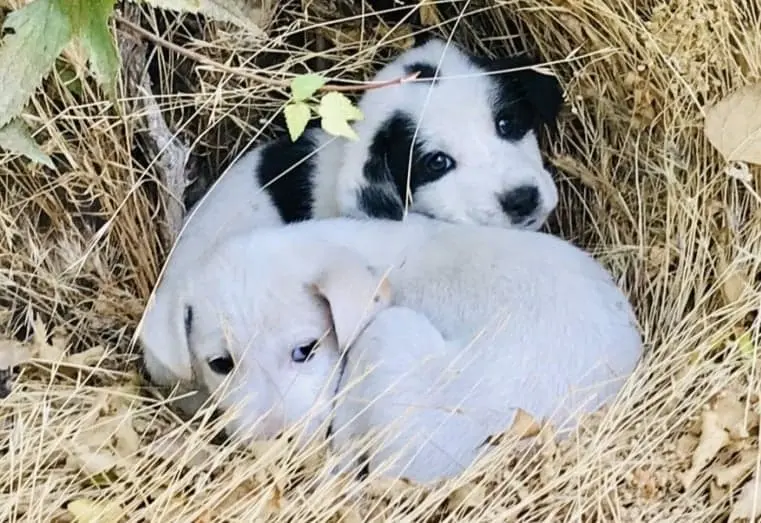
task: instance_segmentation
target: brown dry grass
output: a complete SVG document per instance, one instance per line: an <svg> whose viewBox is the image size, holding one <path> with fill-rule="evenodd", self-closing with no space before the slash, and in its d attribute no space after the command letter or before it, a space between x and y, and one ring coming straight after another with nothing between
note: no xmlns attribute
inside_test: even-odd
<svg viewBox="0 0 761 523"><path fill-rule="evenodd" d="M319 474L320 455L292 456L283 442L250 451L211 448L212 427L182 424L163 403L137 390L135 357L128 353L129 340L166 253L160 230L164 207L156 197L156 168L141 146L142 117L124 97L115 109L87 80L81 93L72 93L58 73L34 97L28 116L57 165L56 173L21 159L0 155L0 331L8 338L28 339L40 358L23 367L10 396L0 401L0 521L69 521L68 502L81 497L112 503L130 521L290 520L295 521L567 521L726 521L734 506L741 514L740 489L761 476L758 446L758 269L761 235L757 170L750 184L726 176L725 163L702 136L704 107L761 76L761 13L752 0L519 0L453 2L436 31L472 47L510 45L509 21L517 22L524 42L534 42L567 88L569 108L552 151L565 197L557 218L559 233L593 250L615 273L637 307L650 353L616 404L606 414L589 418L575 439L530 456L513 450L434 490L382 480L346 491ZM311 42L319 32L341 44L320 55L330 74L347 79L363 78L407 37L404 24L383 30L353 2L320 1L278 7L265 47L232 28L142 8L142 23L168 39L227 65L246 66L261 73L294 72L311 58L297 38ZM159 80L153 89L169 123L194 150L202 170L226 166L249 141L272 132L265 124L281 106L283 89L200 67L185 57L157 48L152 56ZM686 489L683 480L695 454L707 460ZM76 359L65 355L93 347ZM44 363L60 356L66 364Z"/></svg>

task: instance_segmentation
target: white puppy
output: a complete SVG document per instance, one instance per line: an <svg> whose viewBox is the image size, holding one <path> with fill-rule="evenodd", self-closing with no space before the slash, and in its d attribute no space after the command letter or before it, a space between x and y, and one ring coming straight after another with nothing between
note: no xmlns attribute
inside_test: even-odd
<svg viewBox="0 0 761 523"><path fill-rule="evenodd" d="M421 481L451 475L470 462L487 436L510 427L516 408L570 427L576 413L594 410L615 395L640 358L641 340L630 305L609 275L590 255L555 236L523 230L447 223L412 214L405 221L337 219L315 220L268 229L258 229L223 242L194 270L163 282L146 314L141 334L148 372L159 384L197 384L205 394L217 396L223 409L241 407L227 431L248 438L272 437L304 420L307 436L323 435L329 420L340 448L354 436L391 425L394 417L409 407L423 408L395 430L403 437L376 449L386 458L410 443L418 457L389 470ZM375 376L354 387L355 380L369 366L378 365ZM338 364L358 334L345 368ZM331 403L337 394L348 400L336 411ZM386 271L394 301L381 280ZM429 445L420 437L421 432L433 439ZM395 390L394 376L402 381Z"/></svg>
<svg viewBox="0 0 761 523"><path fill-rule="evenodd" d="M344 216L401 220L406 209L447 221L539 229L558 203L557 189L549 172L544 168L536 134L544 124L554 125L563 98L556 78L525 68L533 63L525 58L486 60L469 55L454 45L434 38L401 54L378 72L374 80L383 81L405 78L418 71L421 79L365 92L359 103L365 119L354 124L359 141L334 138L317 127L310 127L295 143L287 136L254 148L235 162L192 212L173 254L176 264L188 262L212 247L218 239L260 227L320 218Z"/></svg>

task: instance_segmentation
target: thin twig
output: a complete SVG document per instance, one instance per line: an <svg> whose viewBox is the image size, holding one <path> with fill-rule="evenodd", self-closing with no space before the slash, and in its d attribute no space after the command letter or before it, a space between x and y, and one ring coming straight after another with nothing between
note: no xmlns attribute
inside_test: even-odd
<svg viewBox="0 0 761 523"><path fill-rule="evenodd" d="M115 15L116 20L144 38L149 40L156 44L207 66L220 70L229 74L245 77L271 86L289 88L290 80L272 78L255 73L243 68L233 68L217 62L198 53L184 48L148 31L122 16ZM326 84L317 91L327 92L331 91L340 92L367 91L404 83L416 80L420 73L416 72L403 77L381 82L358 82L351 85L337 85Z"/></svg>

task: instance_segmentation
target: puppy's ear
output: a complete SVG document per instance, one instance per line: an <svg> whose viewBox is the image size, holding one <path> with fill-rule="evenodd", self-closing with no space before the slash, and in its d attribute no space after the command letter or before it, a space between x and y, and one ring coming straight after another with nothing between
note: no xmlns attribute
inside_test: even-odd
<svg viewBox="0 0 761 523"><path fill-rule="evenodd" d="M192 382L193 374L188 339L193 320L193 308L184 302L180 295L170 288L158 288L153 300L149 303L139 329L140 340L143 347L143 360L145 369L152 381L159 385L172 386L179 382Z"/></svg>
<svg viewBox="0 0 761 523"><path fill-rule="evenodd" d="M391 301L391 288L384 276L376 274L356 255L346 249L336 249L335 255L329 258L325 268L319 273L312 286L312 290L328 302L334 328L339 345L339 350L344 351L378 312L389 305Z"/></svg>
<svg viewBox="0 0 761 523"><path fill-rule="evenodd" d="M544 125L554 128L563 103L563 93L559 82L555 76L536 71L532 66L539 66L541 62L530 56L524 54L505 58L490 60L478 59L481 66L491 71L502 71L520 68L520 70L503 73L499 75L508 81L531 106L535 117L535 124L539 126ZM547 71L547 66L542 68Z"/></svg>
<svg viewBox="0 0 761 523"><path fill-rule="evenodd" d="M411 118L401 111L395 111L382 122L370 139L363 165L361 167L363 182L356 194L356 207L369 218L394 220L399 221L404 219L409 190L415 186L409 167L410 154L413 154L413 167L416 154L420 155L419 146L415 146L413 140L415 125Z"/></svg>

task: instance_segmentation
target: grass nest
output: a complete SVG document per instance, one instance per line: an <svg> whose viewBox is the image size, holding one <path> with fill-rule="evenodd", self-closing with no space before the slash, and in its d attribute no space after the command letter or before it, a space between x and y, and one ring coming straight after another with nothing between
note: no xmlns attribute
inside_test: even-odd
<svg viewBox="0 0 761 523"><path fill-rule="evenodd" d="M55 170L8 154L0 156L0 344L0 521L51 521L155 521L709 521L750 521L761 512L761 461L759 446L758 268L761 238L757 168L731 166L704 136L705 109L761 76L761 12L751 0L483 0L418 3L298 0L260 3L257 22L267 36L192 15L154 9L138 3L117 3L116 31L124 65L117 101L107 100L85 73L78 49L69 47L33 99L25 115ZM567 101L557 137L543 142L561 188L562 201L551 226L556 233L592 251L610 269L635 304L647 343L647 357L613 406L584 420L576 436L559 444L540 434L537 453L504 444L490 461L476 464L464 476L430 487L372 477L360 485L326 475L321 448L295 455L283 439L243 449L213 443L217 428L207 415L189 422L179 419L160 396L145 391L131 338L167 254L180 202L164 181L174 142L190 152L188 167L194 181L184 192L185 205L197 200L215 176L251 144L279 132L288 76L315 69L337 80L361 80L427 30L483 53L504 54L528 47L547 61L566 91ZM156 37L142 36L119 20L128 20Z"/></svg>

